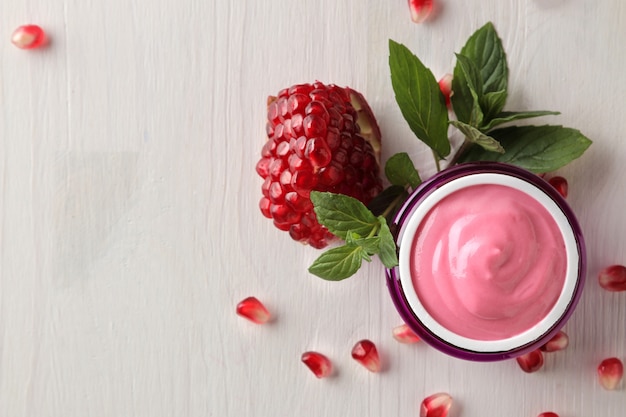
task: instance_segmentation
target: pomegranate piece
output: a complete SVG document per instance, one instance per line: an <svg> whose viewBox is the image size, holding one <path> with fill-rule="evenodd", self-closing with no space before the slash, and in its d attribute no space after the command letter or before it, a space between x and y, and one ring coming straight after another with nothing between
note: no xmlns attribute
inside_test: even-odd
<svg viewBox="0 0 626 417"><path fill-rule="evenodd" d="M530 352L516 358L517 363L524 372L528 373L532 373L537 371L541 369L544 363L544 358L542 352L539 350L535 350Z"/></svg>
<svg viewBox="0 0 626 417"><path fill-rule="evenodd" d="M445 393L438 393L430 396L424 399L421 404L420 409L420 417L446 417L452 404L452 398L449 394Z"/></svg>
<svg viewBox="0 0 626 417"><path fill-rule="evenodd" d="M408 0L411 16L411 20L415 23L421 23L428 19L432 11L433 7L433 0Z"/></svg>
<svg viewBox="0 0 626 417"><path fill-rule="evenodd" d="M21 49L34 49L45 45L46 41L46 35L42 28L36 25L30 24L18 27L12 34L11 41L15 46Z"/></svg>
<svg viewBox="0 0 626 417"><path fill-rule="evenodd" d="M271 315L267 309L257 298L253 297L248 297L238 303L236 310L236 313L240 316L245 318L256 324L263 324L269 322Z"/></svg>
<svg viewBox="0 0 626 417"><path fill-rule="evenodd" d="M329 376L332 374L333 368L332 362L325 356L317 352L309 351L303 353L301 357L301 361L310 369L317 378L324 378Z"/></svg>
<svg viewBox="0 0 626 417"><path fill-rule="evenodd" d="M542 413L537 416L539 417L559 417L559 415L553 412L542 412Z"/></svg>
<svg viewBox="0 0 626 417"><path fill-rule="evenodd" d="M266 130L267 140L261 150L261 157L256 166L256 171L264 180L259 208L263 215L273 220L276 227L289 233L293 239L317 248L323 248L336 239L327 229L318 223L310 198L311 190L344 194L357 199L367 205L383 188L380 176L380 130L371 109L362 95L351 89L316 82L312 84L299 84L280 91L277 95L268 97Z"/></svg>
<svg viewBox="0 0 626 417"><path fill-rule="evenodd" d="M615 292L626 291L626 267L622 265L612 265L601 270L598 276L599 283L602 288L608 291Z"/></svg>
<svg viewBox="0 0 626 417"><path fill-rule="evenodd" d="M567 198L568 194L568 183L566 179L560 176L551 177L548 181L559 193L563 198Z"/></svg>
<svg viewBox="0 0 626 417"><path fill-rule="evenodd" d="M392 329L393 338L400 343L409 344L415 343L420 341L419 337L405 324L399 325Z"/></svg>
<svg viewBox="0 0 626 417"><path fill-rule="evenodd" d="M439 87L445 99L446 106L450 109L451 102L452 84L453 74L446 74L438 81Z"/></svg>
<svg viewBox="0 0 626 417"><path fill-rule="evenodd" d="M365 339L356 343L352 350L351 354L353 359L354 359L363 366L370 371L375 373L380 372L381 368L379 355L375 344L369 340Z"/></svg>
<svg viewBox="0 0 626 417"><path fill-rule="evenodd" d="M553 338L540 348L544 352L553 352L563 350L567 347L569 343L569 339L567 334L563 331L559 331Z"/></svg>
<svg viewBox="0 0 626 417"><path fill-rule="evenodd" d="M598 377L601 386L607 390L612 390L616 389L619 385L622 379L623 375L623 364L621 360L617 358L613 357L602 360L597 369Z"/></svg>

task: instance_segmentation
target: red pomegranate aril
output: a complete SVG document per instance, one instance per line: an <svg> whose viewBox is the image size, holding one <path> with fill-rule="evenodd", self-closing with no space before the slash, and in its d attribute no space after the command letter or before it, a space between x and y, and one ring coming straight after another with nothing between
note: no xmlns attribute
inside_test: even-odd
<svg viewBox="0 0 626 417"><path fill-rule="evenodd" d="M269 190L271 186L272 182L272 179L269 175L264 181L261 188L262 189L262 193L265 197L269 197Z"/></svg>
<svg viewBox="0 0 626 417"><path fill-rule="evenodd" d="M268 197L262 197L259 203L259 207L263 215L268 218L272 218L272 216L270 212L270 207L271 203Z"/></svg>
<svg viewBox="0 0 626 417"><path fill-rule="evenodd" d="M320 172L320 183L328 187L332 187L340 183L344 180L344 175L342 167L338 166L336 162L331 162L327 167L323 168Z"/></svg>
<svg viewBox="0 0 626 417"><path fill-rule="evenodd" d="M279 120L283 121L288 115L289 113L289 109L288 105L287 100L283 95L282 97L280 97L277 103Z"/></svg>
<svg viewBox="0 0 626 417"><path fill-rule="evenodd" d="M271 316L269 312L265 306L258 299L254 297L249 297L239 302L236 308L236 313L240 316L245 318L256 324L262 324L266 323L270 320Z"/></svg>
<svg viewBox="0 0 626 417"><path fill-rule="evenodd" d="M320 353L316 352L309 351L302 354L301 360L311 371L319 379L327 377L331 375L333 371L333 366L331 361L324 355Z"/></svg>
<svg viewBox="0 0 626 417"><path fill-rule="evenodd" d="M290 170L286 170L281 173L279 180L280 183L283 188L287 193L291 186L292 174Z"/></svg>
<svg viewBox="0 0 626 417"><path fill-rule="evenodd" d="M296 114L292 115L291 121L291 125L294 136L299 136L303 134L304 132L303 125L303 121L304 117L300 114Z"/></svg>
<svg viewBox="0 0 626 417"><path fill-rule="evenodd" d="M446 74L438 81L439 87L444 97L445 101L447 107L450 108L451 102L452 84L453 74Z"/></svg>
<svg viewBox="0 0 626 417"><path fill-rule="evenodd" d="M425 398L422 402L420 408L420 417L447 417L452 404L452 398L449 394L445 393L436 393Z"/></svg>
<svg viewBox="0 0 626 417"><path fill-rule="evenodd" d="M272 139L269 139L264 145L261 152L262 156L262 157L267 158L271 157L274 155L276 147L276 141Z"/></svg>
<svg viewBox="0 0 626 417"><path fill-rule="evenodd" d="M322 117L315 115L308 115L304 118L303 123L304 135L309 138L318 137L322 137L326 136L327 130L327 124Z"/></svg>
<svg viewBox="0 0 626 417"><path fill-rule="evenodd" d="M412 331L408 325L403 324L393 328L392 333L395 340L401 343L406 344L411 344L419 342L420 338Z"/></svg>
<svg viewBox="0 0 626 417"><path fill-rule="evenodd" d="M349 161L351 165L356 166L362 166L363 160L363 153L357 149L355 149L350 155Z"/></svg>
<svg viewBox="0 0 626 417"><path fill-rule="evenodd" d="M278 144L276 148L275 153L277 157L282 158L286 156L289 152L290 150L290 146L289 142L287 142L283 141Z"/></svg>
<svg viewBox="0 0 626 417"><path fill-rule="evenodd" d="M539 417L559 417L559 415L553 412L542 412L542 413L537 416Z"/></svg>
<svg viewBox="0 0 626 417"><path fill-rule="evenodd" d="M289 111L291 114L304 112L306 107L311 101L310 97L307 95L298 93L290 96L288 100L288 107Z"/></svg>
<svg viewBox="0 0 626 417"><path fill-rule="evenodd" d="M302 170L300 171L296 171L292 177L292 186L295 191L300 195L308 198L312 189L317 185L318 179L311 171L306 171Z"/></svg>
<svg viewBox="0 0 626 417"><path fill-rule="evenodd" d="M313 100L306 107L304 113L307 116L311 115L321 117L327 125L330 120L330 113L328 113L334 109L331 108L327 110L326 106L321 102Z"/></svg>
<svg viewBox="0 0 626 417"><path fill-rule="evenodd" d="M539 349L532 351L525 354L516 358L517 363L522 370L527 373L531 373L535 372L539 370L543 367L544 362L544 358L542 353Z"/></svg>
<svg viewBox="0 0 626 417"><path fill-rule="evenodd" d="M551 177L548 181L557 191L563 198L567 198L568 194L568 184L567 180L563 177L559 176Z"/></svg>
<svg viewBox="0 0 626 417"><path fill-rule="evenodd" d="M540 349L545 352L553 352L562 350L566 349L569 344L569 339L567 334L563 331L559 331L556 335L545 344Z"/></svg>
<svg viewBox="0 0 626 417"><path fill-rule="evenodd" d="M285 194L285 202L294 210L298 212L307 212L313 208L313 206L310 200L299 195L297 192L292 191Z"/></svg>
<svg viewBox="0 0 626 417"><path fill-rule="evenodd" d="M433 7L433 0L409 0L409 5L411 16L411 20L415 23L421 23L428 19L432 11Z"/></svg>
<svg viewBox="0 0 626 417"><path fill-rule="evenodd" d="M269 172L271 177L277 180L285 167L285 163L284 163L283 159L277 158L270 163L269 168Z"/></svg>
<svg viewBox="0 0 626 417"><path fill-rule="evenodd" d="M290 225L295 223L300 220L301 214L290 209L287 205L283 204L272 204L270 207L270 212L273 218L277 223L282 225L288 229L289 229Z"/></svg>
<svg viewBox="0 0 626 417"><path fill-rule="evenodd" d="M375 373L381 370L380 360L378 352L375 344L369 340L365 339L356 343L353 348L351 354L353 359L354 359L363 366L371 372Z"/></svg>
<svg viewBox="0 0 626 417"><path fill-rule="evenodd" d="M332 159L332 154L325 140L321 138L313 138L308 140L306 145L305 152L305 156L311 163L314 168L322 168L328 165Z"/></svg>
<svg viewBox="0 0 626 417"><path fill-rule="evenodd" d="M260 176L264 178L268 176L269 174L269 166L272 161L272 159L267 157L260 160L259 160L256 166L256 171L259 175Z"/></svg>
<svg viewBox="0 0 626 417"><path fill-rule="evenodd" d="M600 271L598 277L599 285L604 289L608 291L615 292L626 291L626 267L622 265L612 265L605 268Z"/></svg>
<svg viewBox="0 0 626 417"><path fill-rule="evenodd" d="M599 365L597 369L598 377L600 383L603 388L607 390L615 390L619 386L623 376L623 364L621 360L615 357L611 357L603 360Z"/></svg>
<svg viewBox="0 0 626 417"><path fill-rule="evenodd" d="M15 46L21 49L33 49L46 45L46 35L42 28L36 25L30 24L28 25L24 25L19 27L13 32L11 40Z"/></svg>
<svg viewBox="0 0 626 417"><path fill-rule="evenodd" d="M300 223L298 224L294 224L290 226L289 233L292 239L298 241L305 241L311 236L311 232L309 228L304 225Z"/></svg>
<svg viewBox="0 0 626 417"><path fill-rule="evenodd" d="M280 183L276 182L274 182L270 185L269 194L269 198L271 202L275 204L279 204L283 202L285 197L285 194L282 187Z"/></svg>
<svg viewBox="0 0 626 417"><path fill-rule="evenodd" d="M327 130L327 136L326 141L328 148L332 151L333 151L337 150L340 146L341 142L340 133L338 129L333 127L328 127Z"/></svg>
<svg viewBox="0 0 626 417"><path fill-rule="evenodd" d="M298 84L293 86L288 89L288 94L291 95L298 93L307 95L313 90L313 86L309 84Z"/></svg>

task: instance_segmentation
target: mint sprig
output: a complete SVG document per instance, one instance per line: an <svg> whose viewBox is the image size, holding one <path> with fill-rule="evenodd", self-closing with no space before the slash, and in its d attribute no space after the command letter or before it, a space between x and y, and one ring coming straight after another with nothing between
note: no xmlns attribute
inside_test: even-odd
<svg viewBox="0 0 626 417"><path fill-rule="evenodd" d="M386 267L391 268L398 265L395 242L384 216L374 216L360 201L344 195L327 192L320 192L312 191L311 196L318 222L324 226L333 234L345 240L345 244L327 251L317 258L309 268L310 272L324 279L335 281L342 280L354 274L360 267L363 260L371 261L371 256L378 254L382 262Z"/></svg>
<svg viewBox="0 0 626 417"><path fill-rule="evenodd" d="M504 110L508 93L508 78L509 70L503 45L492 23L487 23L473 34L458 53L453 75L451 103L456 120L450 120L444 97L432 72L407 47L392 40L389 41L389 63L392 85L400 111L416 137L432 150L436 166L440 170L440 161L447 158L447 166L473 161L495 161L513 164L537 173L549 172L561 168L582 155L592 142L578 130L556 125L500 127L522 119L560 114L553 111L516 111ZM328 280L342 280L354 274L361 266L363 260L370 261L372 256L377 255L386 267L391 268L398 264L397 249L388 221L413 190L421 184L419 173L406 152L390 156L385 166L385 173L391 185L373 199L367 207L357 200L347 196L325 192L311 192L311 198L319 222L332 233L345 241L344 245L327 250L309 268L310 272ZM466 137L461 146L450 156L452 148L448 135L450 124Z"/></svg>

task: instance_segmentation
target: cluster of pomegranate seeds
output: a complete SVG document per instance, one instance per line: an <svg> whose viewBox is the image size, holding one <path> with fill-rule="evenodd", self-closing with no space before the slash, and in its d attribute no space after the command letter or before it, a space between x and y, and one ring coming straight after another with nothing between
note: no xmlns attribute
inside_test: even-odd
<svg viewBox="0 0 626 417"><path fill-rule="evenodd" d="M616 389L619 385L622 379L623 375L623 364L621 360L615 357L611 357L603 360L599 365L597 369L598 377L599 381L603 388L608 390L612 390Z"/></svg>
<svg viewBox="0 0 626 417"><path fill-rule="evenodd" d="M522 370L527 373L531 373L535 372L539 370L543 367L544 361L543 353L538 349L527 353L516 358L517 363Z"/></svg>
<svg viewBox="0 0 626 417"><path fill-rule="evenodd" d="M554 352L566 349L569 344L569 338L567 334L563 331L559 331L555 336L544 345L540 349L544 352Z"/></svg>
<svg viewBox="0 0 626 417"><path fill-rule="evenodd" d="M443 76L438 82L439 87L445 99L446 106L450 109L451 103L452 83L453 75L448 73Z"/></svg>
<svg viewBox="0 0 626 417"><path fill-rule="evenodd" d="M433 9L433 0L408 0L411 16L411 20L415 23L421 23L428 19Z"/></svg>
<svg viewBox="0 0 626 417"><path fill-rule="evenodd" d="M270 314L266 307L255 297L249 297L239 302L236 308L236 313L240 316L245 318L256 324L263 324L269 322L271 318Z"/></svg>
<svg viewBox="0 0 626 417"><path fill-rule="evenodd" d="M310 198L310 191L326 191L347 195L366 204L382 191L379 162L380 133L372 112L362 95L350 89L316 82L312 84L302 84L280 91L277 97L268 97L268 119L266 127L268 140L262 148L261 157L256 166L256 171L264 180L259 206L263 215L273 220L275 226L281 230L288 231L293 239L318 248L324 247L335 238L317 221Z"/></svg>
<svg viewBox="0 0 626 417"><path fill-rule="evenodd" d="M568 194L568 184L567 180L563 177L559 176L551 177L548 181L559 193L563 198L567 198Z"/></svg>
<svg viewBox="0 0 626 417"><path fill-rule="evenodd" d="M21 49L34 49L45 45L46 41L46 35L42 28L36 25L30 24L18 27L12 34L11 41L15 46Z"/></svg>
<svg viewBox="0 0 626 417"><path fill-rule="evenodd" d="M559 417L559 415L553 412L542 412L542 413L537 416L539 417Z"/></svg>
<svg viewBox="0 0 626 417"><path fill-rule="evenodd" d="M409 344L415 343L420 341L419 337L405 324L400 325L392 329L393 338L400 343Z"/></svg>
<svg viewBox="0 0 626 417"><path fill-rule="evenodd" d="M626 291L626 267L622 265L612 265L601 270L598 276L599 283L602 288L608 291L615 292Z"/></svg>
<svg viewBox="0 0 626 417"><path fill-rule="evenodd" d="M317 352L308 351L303 353L301 357L301 361L310 369L317 378L323 378L327 377L331 375L333 371L333 366L331 361L327 357L322 354Z"/></svg>
<svg viewBox="0 0 626 417"><path fill-rule="evenodd" d="M438 393L429 396L422 401L420 408L420 417L447 417L450 408L452 404L452 398L449 394L445 393Z"/></svg>
<svg viewBox="0 0 626 417"><path fill-rule="evenodd" d="M370 371L374 373L380 372L381 368L379 355L375 344L369 340L365 339L356 343L353 348L351 354L353 359L354 359L363 366Z"/></svg>

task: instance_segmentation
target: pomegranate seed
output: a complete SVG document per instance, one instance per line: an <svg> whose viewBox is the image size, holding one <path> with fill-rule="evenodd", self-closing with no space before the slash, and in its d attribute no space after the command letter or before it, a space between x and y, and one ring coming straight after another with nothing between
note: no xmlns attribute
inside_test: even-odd
<svg viewBox="0 0 626 417"><path fill-rule="evenodd" d="M567 334L563 331L559 331L556 335L545 344L540 349L545 352L553 352L563 350L567 347L569 343L569 339Z"/></svg>
<svg viewBox="0 0 626 417"><path fill-rule="evenodd" d="M395 327L392 331L394 339L401 343L410 344L414 343L419 342L419 338L406 324L402 324L402 325Z"/></svg>
<svg viewBox="0 0 626 417"><path fill-rule="evenodd" d="M36 25L31 24L18 27L13 33L11 40L15 46L21 49L34 49L45 45L46 41L46 35L42 28Z"/></svg>
<svg viewBox="0 0 626 417"><path fill-rule="evenodd" d="M433 0L409 0L409 6L411 14L411 20L415 23L422 23L428 18L432 11L433 7Z"/></svg>
<svg viewBox="0 0 626 417"><path fill-rule="evenodd" d="M540 414L539 413L538 417L559 417L558 414L557 414L553 412L544 412Z"/></svg>
<svg viewBox="0 0 626 417"><path fill-rule="evenodd" d="M324 378L329 376L332 374L333 368L331 361L325 356L321 354L316 352L309 351L302 354L301 360L313 373L317 378Z"/></svg>
<svg viewBox="0 0 626 417"><path fill-rule="evenodd" d="M351 354L354 359L370 371L375 373L381 371L380 360L379 355L376 347L374 343L368 340L364 339L356 343L352 350Z"/></svg>
<svg viewBox="0 0 626 417"><path fill-rule="evenodd" d="M452 83L453 75L448 73L441 78L438 82L440 90L444 96L446 105L449 109L451 103Z"/></svg>
<svg viewBox="0 0 626 417"><path fill-rule="evenodd" d="M422 401L420 408L420 417L446 417L452 404L452 398L449 394L445 393L438 393L429 396Z"/></svg>
<svg viewBox="0 0 626 417"><path fill-rule="evenodd" d="M623 376L623 364L620 359L614 357L603 360L600 364L597 369L599 381L603 388L609 390L613 390L617 388L620 383Z"/></svg>
<svg viewBox="0 0 626 417"><path fill-rule="evenodd" d="M270 319L270 314L266 307L255 297L249 297L239 302L237 306L236 311L238 315L247 319L257 324L262 324L267 323Z"/></svg>
<svg viewBox="0 0 626 417"><path fill-rule="evenodd" d="M542 368L544 362L543 353L539 350L535 350L530 352L516 358L518 364L523 371L527 373L532 373L537 371Z"/></svg>
<svg viewBox="0 0 626 417"><path fill-rule="evenodd" d="M612 265L601 270L598 277L599 283L602 288L608 291L615 292L626 291L626 267L622 265Z"/></svg>
<svg viewBox="0 0 626 417"><path fill-rule="evenodd" d="M568 194L568 183L566 179L562 177L558 176L557 176L550 178L548 181L559 193L563 198L567 198Z"/></svg>

